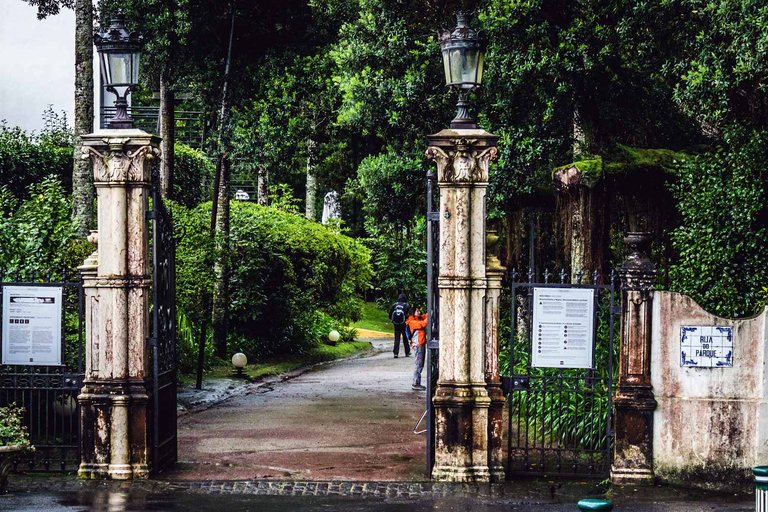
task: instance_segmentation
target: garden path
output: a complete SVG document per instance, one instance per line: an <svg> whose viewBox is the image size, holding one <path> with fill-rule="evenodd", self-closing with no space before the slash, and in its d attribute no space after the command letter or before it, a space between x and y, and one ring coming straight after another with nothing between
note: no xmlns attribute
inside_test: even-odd
<svg viewBox="0 0 768 512"><path fill-rule="evenodd" d="M165 477L173 479L223 479L286 478L327 480L344 479L379 481L387 480L404 481L425 479L425 434L416 435L412 432L425 407L425 394L410 389L413 358L392 358L391 339L369 339L377 350L375 354L320 366L293 379L254 389L250 394L230 398L205 411L183 416L179 419L179 465Z"/></svg>

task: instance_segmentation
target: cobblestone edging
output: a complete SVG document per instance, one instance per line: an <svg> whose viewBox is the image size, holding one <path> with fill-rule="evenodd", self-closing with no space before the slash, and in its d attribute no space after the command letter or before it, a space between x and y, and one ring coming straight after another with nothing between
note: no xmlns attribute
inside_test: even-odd
<svg viewBox="0 0 768 512"><path fill-rule="evenodd" d="M228 494L290 496L342 496L365 497L406 498L457 496L497 497L505 495L505 484L477 485L442 483L373 482L333 481L200 481L196 482L177 482L171 483L175 488L203 494ZM534 499L526 503L543 503Z"/></svg>

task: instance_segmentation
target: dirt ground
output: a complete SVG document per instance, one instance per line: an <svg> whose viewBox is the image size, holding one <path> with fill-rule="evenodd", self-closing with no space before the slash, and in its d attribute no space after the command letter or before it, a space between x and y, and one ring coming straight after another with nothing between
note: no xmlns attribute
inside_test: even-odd
<svg viewBox="0 0 768 512"><path fill-rule="evenodd" d="M207 410L179 418L179 464L166 478L182 480L280 478L324 480L411 481L425 479L425 434L413 434L414 427L425 409L425 393L411 390L413 358L392 358L390 339L371 338L377 354L327 364L291 380L253 389L251 393L226 400Z"/></svg>

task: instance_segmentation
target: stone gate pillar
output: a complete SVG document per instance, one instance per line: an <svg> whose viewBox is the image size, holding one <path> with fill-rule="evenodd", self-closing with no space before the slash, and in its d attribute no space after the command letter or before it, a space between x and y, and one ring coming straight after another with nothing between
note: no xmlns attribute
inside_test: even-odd
<svg viewBox="0 0 768 512"><path fill-rule="evenodd" d="M614 459L611 475L612 483L641 485L653 483L653 417L656 404L652 389L650 372L651 356L653 286L656 272L649 258L651 241L650 233L630 233L623 240L629 253L620 271L622 297L619 381L614 399L615 413L615 428Z"/></svg>
<svg viewBox="0 0 768 512"><path fill-rule="evenodd" d="M485 337L486 341L485 354L485 379L490 402L488 426L488 437L489 469L491 482L503 482L505 478L503 436L503 409L506 400L502 388L499 366L499 337L500 315L500 299L503 275L506 269L502 266L497 254L499 238L495 231L488 230L487 239L487 260L486 271L487 281L485 323Z"/></svg>
<svg viewBox="0 0 768 512"><path fill-rule="evenodd" d="M78 399L81 406L81 463L78 476L89 478L100 477L123 479L148 476L150 448L148 402L150 384L146 341L149 334L150 264L146 215L151 181L151 160L159 155L159 138L139 130L107 130L83 136L83 158L92 160L98 201L98 251L88 259L81 269L84 278L86 309L86 370L84 384Z"/></svg>
<svg viewBox="0 0 768 512"><path fill-rule="evenodd" d="M498 137L479 129L447 129L428 137L427 157L436 161L438 170L440 229L440 253L438 274L440 351L438 383L434 399L436 435L434 479L461 482L488 481L490 477L488 444L490 399L487 389L485 375L486 327L485 321L487 281L486 277L486 192L490 161L497 156L496 144Z"/></svg>

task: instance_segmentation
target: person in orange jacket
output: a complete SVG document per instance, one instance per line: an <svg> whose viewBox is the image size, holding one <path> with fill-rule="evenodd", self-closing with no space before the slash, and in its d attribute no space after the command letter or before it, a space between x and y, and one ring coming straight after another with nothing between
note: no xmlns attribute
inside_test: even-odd
<svg viewBox="0 0 768 512"><path fill-rule="evenodd" d="M422 315L420 310L414 307L409 310L409 317L406 322L412 334L411 342L414 353L414 369L412 389L422 391L427 389L421 385L421 375L424 365L426 346L426 330L428 315Z"/></svg>

